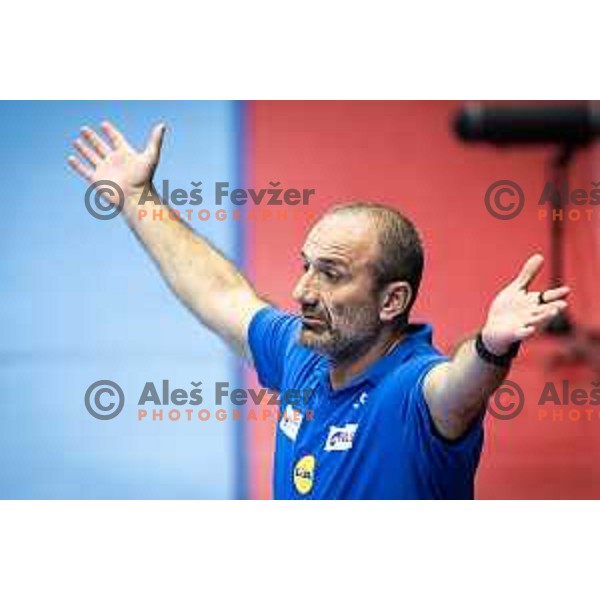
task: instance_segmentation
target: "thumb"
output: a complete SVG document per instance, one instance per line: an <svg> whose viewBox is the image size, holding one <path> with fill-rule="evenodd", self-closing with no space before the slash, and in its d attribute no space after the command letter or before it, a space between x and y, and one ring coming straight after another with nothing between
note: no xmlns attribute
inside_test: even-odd
<svg viewBox="0 0 600 600"><path fill-rule="evenodd" d="M155 165L160 157L160 153L166 129L166 125L164 123L160 123L153 128L148 143L144 152Z"/></svg>

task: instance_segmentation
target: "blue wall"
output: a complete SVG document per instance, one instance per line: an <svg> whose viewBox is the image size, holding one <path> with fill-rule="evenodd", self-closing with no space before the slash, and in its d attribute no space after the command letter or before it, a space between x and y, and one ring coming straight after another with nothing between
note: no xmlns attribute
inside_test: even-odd
<svg viewBox="0 0 600 600"><path fill-rule="evenodd" d="M214 412L212 388L217 379L238 385L239 363L221 341L201 326L173 296L121 218L105 221L93 219L86 210L83 199L87 184L68 167L66 157L73 152L70 145L83 124L97 128L102 119L111 119L135 147L143 148L152 125L163 119L169 127L156 180L169 179L172 186L190 190L190 181L201 179L208 187L213 180L237 182L240 105L226 102L6 102L0 104L3 215L0 219L0 498L228 498L237 494L240 474L235 466L237 427L229 421L138 422L136 403L145 381L171 380L172 386L190 389L190 382L202 380L206 408ZM91 418L84 406L84 393L90 384L101 379L114 380L125 390L126 406L117 418L105 422ZM239 247L238 232L231 221L211 221L193 225L212 240L226 255L235 260Z"/></svg>

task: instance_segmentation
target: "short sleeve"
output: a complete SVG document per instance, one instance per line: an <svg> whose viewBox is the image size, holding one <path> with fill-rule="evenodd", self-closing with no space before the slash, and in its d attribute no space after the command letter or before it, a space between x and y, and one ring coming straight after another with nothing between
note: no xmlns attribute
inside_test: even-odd
<svg viewBox="0 0 600 600"><path fill-rule="evenodd" d="M281 389L286 355L295 341L299 321L299 317L268 306L258 311L251 320L248 332L248 341L258 378L261 385L270 389L277 390Z"/></svg>

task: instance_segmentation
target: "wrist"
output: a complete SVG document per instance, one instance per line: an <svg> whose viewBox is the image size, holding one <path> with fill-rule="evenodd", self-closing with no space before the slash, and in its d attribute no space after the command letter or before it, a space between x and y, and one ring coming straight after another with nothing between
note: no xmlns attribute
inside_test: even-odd
<svg viewBox="0 0 600 600"><path fill-rule="evenodd" d="M486 342L486 337L489 341L490 337L488 333L485 338L483 329L477 336L475 340L475 349L479 357L484 361L498 367L509 367L513 359L518 353L521 343L516 341L507 345L509 346Z"/></svg>
<svg viewBox="0 0 600 600"><path fill-rule="evenodd" d="M484 327L480 332L481 340L489 352L497 356L501 356L507 353L511 350L512 344L500 341Z"/></svg>
<svg viewBox="0 0 600 600"><path fill-rule="evenodd" d="M133 188L127 191L125 195L124 210L130 214L138 214L138 210L145 210L147 211L156 210L164 206L158 193L151 183L141 188Z"/></svg>

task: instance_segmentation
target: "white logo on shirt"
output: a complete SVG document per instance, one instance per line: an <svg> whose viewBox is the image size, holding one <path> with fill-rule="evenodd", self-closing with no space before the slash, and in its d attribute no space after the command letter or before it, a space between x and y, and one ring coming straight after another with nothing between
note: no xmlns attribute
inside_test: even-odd
<svg viewBox="0 0 600 600"><path fill-rule="evenodd" d="M325 451L346 451L352 448L354 436L358 427L357 422L352 424L347 424L342 427L331 426L328 435L324 448Z"/></svg>
<svg viewBox="0 0 600 600"><path fill-rule="evenodd" d="M291 405L287 405L279 424L281 430L291 441L295 441L303 419L303 414L299 411L294 409Z"/></svg>
<svg viewBox="0 0 600 600"><path fill-rule="evenodd" d="M363 392L359 398L357 402L353 403L353 408L357 409L365 404L368 398L368 396L367 392Z"/></svg>

